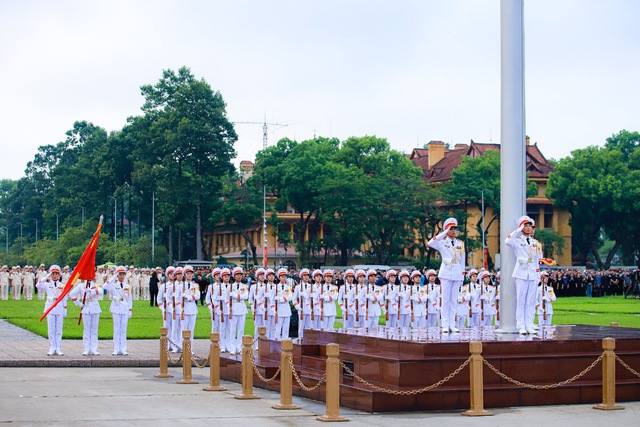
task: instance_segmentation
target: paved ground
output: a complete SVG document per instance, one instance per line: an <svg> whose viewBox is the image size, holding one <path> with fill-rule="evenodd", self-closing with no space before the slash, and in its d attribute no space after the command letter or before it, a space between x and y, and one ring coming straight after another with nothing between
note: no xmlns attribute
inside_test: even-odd
<svg viewBox="0 0 640 427"><path fill-rule="evenodd" d="M110 355L111 341L100 342L100 350L104 356L83 358L81 341L65 340L63 347L66 356L46 357L47 340L0 320L0 422L13 425L82 426L112 425L116 422L125 422L129 425L194 425L209 421L215 421L236 426L256 426L311 425L317 423L315 417L325 413L324 403L294 397L294 402L303 408L296 411L276 411L270 407L280 401L277 393L255 388L255 392L263 399L246 401L234 399L241 389L240 384L223 382L228 392L204 392L201 387L208 384L208 370L194 369L194 378L201 384L193 385L176 385L176 379L181 377L181 368L170 368L176 378L159 380L152 376L158 372L157 364L158 340L130 341L129 347L130 357L115 357ZM397 427L425 422L439 426L457 426L462 423L483 426L517 425L522 426L562 426L578 424L582 427L609 425L637 426L640 418L640 402L624 403L626 410L605 412L593 410L590 405L503 408L494 410L495 416L471 419L460 416L460 411L416 413L370 414L341 407L341 414L351 419L350 425ZM203 340L195 344L195 353L208 354L208 343Z"/></svg>

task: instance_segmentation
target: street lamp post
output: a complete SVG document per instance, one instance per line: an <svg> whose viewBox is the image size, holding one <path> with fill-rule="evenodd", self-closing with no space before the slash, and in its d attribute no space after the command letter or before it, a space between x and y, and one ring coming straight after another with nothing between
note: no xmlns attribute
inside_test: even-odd
<svg viewBox="0 0 640 427"><path fill-rule="evenodd" d="M114 200L114 212L113 216L114 228L114 244L118 243L117 242L117 221L116 217L117 213L117 198L112 196L109 197Z"/></svg>
<svg viewBox="0 0 640 427"><path fill-rule="evenodd" d="M152 263L156 262L155 261L155 203L156 199L155 196L155 192L153 192L152 195L152 238L151 249Z"/></svg>
<svg viewBox="0 0 640 427"><path fill-rule="evenodd" d="M8 241L8 236L9 232L8 227L0 227L0 228L4 229L5 233L6 241L6 246L5 250L7 255L8 255L9 248Z"/></svg>
<svg viewBox="0 0 640 427"><path fill-rule="evenodd" d="M486 269L485 250L485 213L484 194L484 190L483 188L481 195L482 193L482 267Z"/></svg>

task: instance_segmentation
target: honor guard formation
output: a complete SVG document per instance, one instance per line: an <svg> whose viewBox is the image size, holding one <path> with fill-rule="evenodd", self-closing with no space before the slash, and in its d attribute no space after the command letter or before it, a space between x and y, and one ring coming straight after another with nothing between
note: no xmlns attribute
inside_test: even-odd
<svg viewBox="0 0 640 427"><path fill-rule="evenodd" d="M466 268L465 244L459 237L455 217L444 220L441 232L428 242L429 247L438 252L442 261L439 270L389 270L385 272L349 268L339 271L302 268L298 273L285 269L259 268L247 272L240 267L231 268L173 267L151 269L119 266L98 266L94 281L77 280L75 287L47 314L49 345L48 355L62 355L62 334L68 299L81 308L84 355L98 355L98 328L101 310L99 300L109 300L113 321L113 356L127 355L127 325L133 313L133 301L143 300L158 308L168 332L170 351L181 352L182 330L190 330L193 341L199 302L208 309L212 332L220 332L220 351L240 355L247 314L252 317L256 338L259 326L266 326L268 339L303 337L305 329L360 328L439 328L443 334L458 333L462 327L498 327L500 323L500 273ZM514 280L516 296L516 326L520 335L534 334L540 325L551 325L556 295L585 295L589 297L624 293L640 283L639 270L541 270L542 246L535 238L535 221L526 215L517 219L518 228L507 236L505 242L517 258L511 276ZM35 295L45 302L45 311L58 300L70 276L70 266L51 265L47 271L42 263L34 272L33 266L0 267L0 300L31 300Z"/></svg>

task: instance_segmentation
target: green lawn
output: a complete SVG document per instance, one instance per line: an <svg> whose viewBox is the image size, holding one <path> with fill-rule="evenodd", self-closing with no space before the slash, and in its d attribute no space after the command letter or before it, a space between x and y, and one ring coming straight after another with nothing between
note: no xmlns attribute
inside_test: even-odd
<svg viewBox="0 0 640 427"><path fill-rule="evenodd" d="M640 328L640 300L627 300L619 296L597 298L575 297L558 299L554 304L553 324L584 324L605 326L617 321L619 326ZM29 301L0 301L0 318L6 319L10 322L45 337L47 336L47 321L38 322L43 311L44 301L35 300ZM147 301L134 301L133 317L129 320L128 335L129 339L156 339L159 335L159 329L162 325L161 311L155 307L150 307ZM80 309L70 303L68 311L68 316L65 320L63 334L64 338L78 339L82 338L82 326L77 324ZM100 303L103 311L100 319L99 338L104 339L112 338L112 326L111 315L108 310L110 301L105 300ZM199 312L196 324L196 338L208 338L211 325L208 311L205 306L199 306ZM246 318L245 334L253 334L253 322L250 313ZM335 326L341 326L341 313L338 308L338 321Z"/></svg>

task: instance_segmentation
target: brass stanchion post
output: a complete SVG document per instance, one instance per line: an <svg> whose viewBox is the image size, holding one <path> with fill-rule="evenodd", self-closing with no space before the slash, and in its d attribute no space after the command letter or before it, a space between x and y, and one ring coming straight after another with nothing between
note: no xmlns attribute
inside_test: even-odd
<svg viewBox="0 0 640 427"><path fill-rule="evenodd" d="M242 351L242 394L234 396L237 399L259 399L261 398L253 393L253 370L251 358L252 352L253 337L249 335L244 335L242 339L243 348Z"/></svg>
<svg viewBox="0 0 640 427"><path fill-rule="evenodd" d="M350 421L349 419L341 416L339 412L340 393L339 382L340 370L339 349L339 344L328 344L326 347L327 360L326 365L326 383L325 387L326 391L326 414L318 417L317 420L325 422L331 422Z"/></svg>
<svg viewBox="0 0 640 427"><path fill-rule="evenodd" d="M594 409L605 410L620 410L625 407L615 404L615 389L616 385L615 380L615 365L616 361L614 352L615 346L615 339L611 338L603 338L603 344L604 356L602 360L602 380L603 402L593 407Z"/></svg>
<svg viewBox="0 0 640 427"><path fill-rule="evenodd" d="M281 341L280 381L280 404L273 405L272 408L280 410L289 410L300 409L300 406L292 404L292 371L290 361L292 357L293 342L289 339Z"/></svg>
<svg viewBox="0 0 640 427"><path fill-rule="evenodd" d="M471 361L469 366L470 372L470 410L463 412L462 415L469 416L487 416L492 415L494 413L484 410L483 389L483 359L481 354L482 352L482 342L478 341L472 341L469 346L471 355Z"/></svg>
<svg viewBox="0 0 640 427"><path fill-rule="evenodd" d="M227 389L220 386L220 348L219 344L220 336L219 332L214 332L210 334L210 339L211 343L210 348L210 356L209 360L210 366L210 386L202 388L205 391L226 391Z"/></svg>
<svg viewBox="0 0 640 427"><path fill-rule="evenodd" d="M199 382L192 379L192 364L191 341L190 339L191 335L191 330L185 330L182 332L183 340L182 352L183 368L183 379L176 382L179 384L196 384Z"/></svg>
<svg viewBox="0 0 640 427"><path fill-rule="evenodd" d="M168 351L167 347L168 343L168 337L167 339L168 329L165 327L160 327L160 353L159 357L160 365L160 373L153 375L157 378L171 378L174 376L168 373Z"/></svg>

